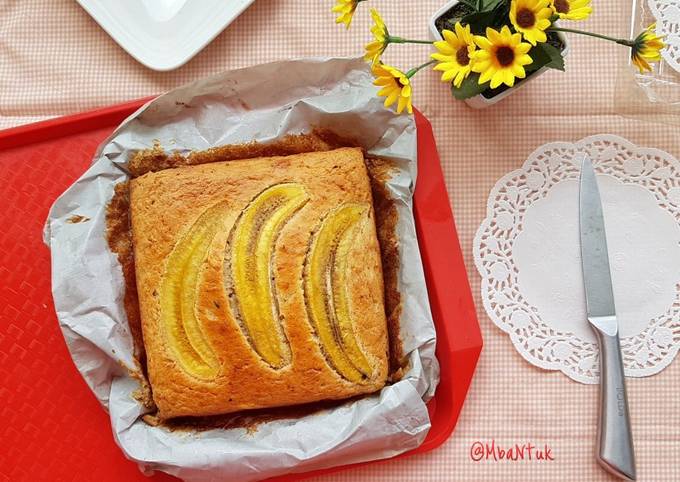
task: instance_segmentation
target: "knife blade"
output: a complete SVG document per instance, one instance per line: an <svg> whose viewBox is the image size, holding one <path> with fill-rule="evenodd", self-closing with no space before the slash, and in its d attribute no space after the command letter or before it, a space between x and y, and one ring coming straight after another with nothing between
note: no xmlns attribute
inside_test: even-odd
<svg viewBox="0 0 680 482"><path fill-rule="evenodd" d="M598 430L597 460L606 470L623 479L635 480L636 476L633 444L622 359L608 254L603 210L595 172L590 159L584 155L581 170L579 196L579 219L583 276L586 299L587 318L596 334L600 352L600 400Z"/></svg>

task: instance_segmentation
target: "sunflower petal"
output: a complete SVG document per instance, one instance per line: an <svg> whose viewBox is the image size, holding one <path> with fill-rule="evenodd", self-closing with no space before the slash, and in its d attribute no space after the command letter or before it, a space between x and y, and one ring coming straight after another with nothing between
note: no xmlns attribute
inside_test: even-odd
<svg viewBox="0 0 680 482"><path fill-rule="evenodd" d="M390 93L386 98L384 103L385 107L389 107L396 102L399 97L399 91L396 89Z"/></svg>
<svg viewBox="0 0 680 482"><path fill-rule="evenodd" d="M478 82L479 84L483 84L489 81L493 76L496 71L490 68L489 69L483 70L480 75Z"/></svg>
<svg viewBox="0 0 680 482"><path fill-rule="evenodd" d="M396 87L393 86L395 85L387 85L380 89L377 95L380 96L386 96L386 97L390 95L395 91Z"/></svg>
<svg viewBox="0 0 680 482"><path fill-rule="evenodd" d="M406 106L408 101L407 97L400 96L398 100L397 109L397 114L401 114Z"/></svg>
<svg viewBox="0 0 680 482"><path fill-rule="evenodd" d="M441 78L442 82L450 82L455 77L459 74L459 70L455 69L447 69L443 74Z"/></svg>
<svg viewBox="0 0 680 482"><path fill-rule="evenodd" d="M431 56L432 59L442 62L449 62L453 60L453 56L439 53L432 53Z"/></svg>
<svg viewBox="0 0 680 482"><path fill-rule="evenodd" d="M478 50L473 52L472 58L473 58L478 61L483 61L490 60L491 56L490 52L487 50Z"/></svg>
<svg viewBox="0 0 680 482"><path fill-rule="evenodd" d="M516 59L516 63L521 66L533 64L533 60L529 55L525 54L520 56Z"/></svg>
<svg viewBox="0 0 680 482"><path fill-rule="evenodd" d="M434 46L441 54L452 55L456 52L455 51L448 42L444 41L438 41L433 44Z"/></svg>
<svg viewBox="0 0 680 482"><path fill-rule="evenodd" d="M477 72L484 72L488 70L490 70L491 65L492 65L490 61L488 60L476 60L472 63L471 67L472 71Z"/></svg>
<svg viewBox="0 0 680 482"><path fill-rule="evenodd" d="M511 87L514 85L515 77L510 69L505 69L502 71L503 75L503 81L507 86Z"/></svg>
<svg viewBox="0 0 680 482"><path fill-rule="evenodd" d="M481 36L476 36L478 35L474 36L474 43L480 48L484 50L489 50L493 48L493 43L487 37Z"/></svg>
<svg viewBox="0 0 680 482"><path fill-rule="evenodd" d="M491 44L498 44L503 41L500 33L494 29L490 27L486 27L486 37ZM505 29L508 26L504 26Z"/></svg>
<svg viewBox="0 0 680 482"><path fill-rule="evenodd" d="M437 65L433 68L433 70L442 71L446 71L459 68L459 65L455 63L451 62L447 62L445 63L441 63Z"/></svg>
<svg viewBox="0 0 680 482"><path fill-rule="evenodd" d="M442 33L444 37L446 43L450 46L452 50L454 49L461 43L455 33L449 30L444 30Z"/></svg>
<svg viewBox="0 0 680 482"><path fill-rule="evenodd" d="M503 79L503 71L499 70L495 72L491 78L490 86L492 89L497 87L502 83Z"/></svg>
<svg viewBox="0 0 680 482"><path fill-rule="evenodd" d="M530 45L526 43L520 43L516 48L518 54L526 54L531 49L531 45Z"/></svg>
<svg viewBox="0 0 680 482"><path fill-rule="evenodd" d="M512 65L510 69L511 69L513 75L520 78L524 78L525 74L525 69L521 66L517 64L513 64L515 65Z"/></svg>

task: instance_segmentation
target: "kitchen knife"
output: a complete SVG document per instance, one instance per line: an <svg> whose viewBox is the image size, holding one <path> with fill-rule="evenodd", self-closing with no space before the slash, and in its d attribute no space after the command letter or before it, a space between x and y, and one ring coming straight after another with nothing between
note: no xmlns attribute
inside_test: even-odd
<svg viewBox="0 0 680 482"><path fill-rule="evenodd" d="M596 334L599 345L600 357L600 400L597 457L598 461L606 470L623 479L632 480L636 478L633 446L618 329L609 262L602 205L595 173L590 159L584 155L581 170L579 204L582 265L588 320Z"/></svg>

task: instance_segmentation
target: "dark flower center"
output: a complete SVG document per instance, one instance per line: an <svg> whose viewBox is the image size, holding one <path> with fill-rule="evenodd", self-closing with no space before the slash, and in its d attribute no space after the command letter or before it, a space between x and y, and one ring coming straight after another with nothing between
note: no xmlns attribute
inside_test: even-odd
<svg viewBox="0 0 680 482"><path fill-rule="evenodd" d="M518 11L516 16L516 20L519 27L524 28L529 28L535 25L536 19L535 14L530 10L525 8Z"/></svg>
<svg viewBox="0 0 680 482"><path fill-rule="evenodd" d="M459 48L456 53L456 60L458 64L462 66L466 66L469 64L470 60L468 52L468 47L466 46L462 46L464 47Z"/></svg>
<svg viewBox="0 0 680 482"><path fill-rule="evenodd" d="M501 66L506 67L512 64L515 58L515 54L513 49L507 46L502 46L496 49L495 55L498 61Z"/></svg>
<svg viewBox="0 0 680 482"><path fill-rule="evenodd" d="M568 1L569 0L554 0L554 6L558 13L567 14L570 10L570 5Z"/></svg>

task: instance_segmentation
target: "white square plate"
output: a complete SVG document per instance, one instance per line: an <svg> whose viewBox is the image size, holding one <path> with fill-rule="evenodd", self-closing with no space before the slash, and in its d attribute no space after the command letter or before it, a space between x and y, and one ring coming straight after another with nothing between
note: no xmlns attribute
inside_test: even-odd
<svg viewBox="0 0 680 482"><path fill-rule="evenodd" d="M139 62L152 69L160 71L168 71L179 67L188 61L213 39L255 0L76 0L118 44Z"/></svg>

